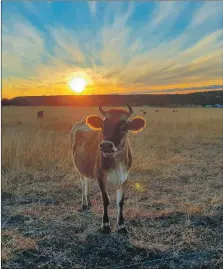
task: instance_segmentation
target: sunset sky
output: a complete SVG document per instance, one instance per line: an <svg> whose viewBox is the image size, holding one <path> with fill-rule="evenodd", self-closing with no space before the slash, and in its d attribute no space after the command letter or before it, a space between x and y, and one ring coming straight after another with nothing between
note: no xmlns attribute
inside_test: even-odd
<svg viewBox="0 0 223 269"><path fill-rule="evenodd" d="M75 94L69 86L69 81L75 77L84 79L87 84L83 94L150 93L161 93L184 92L202 90L214 85L216 89L223 88L223 2L165 1L160 2L120 1L111 2L101 1L74 1L70 2L36 1L29 2L17 1L2 1L2 96L8 98L16 96Z"/></svg>

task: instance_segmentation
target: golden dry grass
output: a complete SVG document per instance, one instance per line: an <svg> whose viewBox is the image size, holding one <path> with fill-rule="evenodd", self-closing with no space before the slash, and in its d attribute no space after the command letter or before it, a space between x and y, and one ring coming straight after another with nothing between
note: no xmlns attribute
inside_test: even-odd
<svg viewBox="0 0 223 269"><path fill-rule="evenodd" d="M222 210L223 149L223 109L180 108L178 113L173 113L172 109L164 108L155 113L156 108L143 108L146 112L147 127L141 134L130 135L134 156L134 163L130 174L127 198L124 209L129 235L127 239L114 233L106 236L97 234L97 229L100 224L102 209L100 195L96 181L92 188L93 211L84 214L77 211L81 204L79 180L72 163L69 132L73 124L84 116L91 114L98 114L97 108L33 107L4 107L2 111L2 217L3 232L15 234L25 247L17 248L9 241L3 240L3 245L5 260L3 268L28 268L34 264L41 268L111 268L115 266L134 264L131 268L221 268L222 260L219 253L222 248L221 232ZM114 188L110 187L111 204L109 210L112 225L114 228L116 213ZM37 110L45 110L45 119L36 119ZM169 259L148 264L136 265L145 260L151 261L164 258ZM181 256L198 251L204 252L205 258L198 253L195 257ZM141 115L140 108L134 108L135 115ZM34 241L37 247L27 251ZM28 242L22 238L27 237ZM209 250L215 253L209 254Z"/></svg>

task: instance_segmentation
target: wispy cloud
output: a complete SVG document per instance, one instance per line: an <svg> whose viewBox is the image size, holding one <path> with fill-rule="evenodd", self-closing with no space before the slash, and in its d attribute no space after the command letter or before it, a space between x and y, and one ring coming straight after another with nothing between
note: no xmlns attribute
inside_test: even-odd
<svg viewBox="0 0 223 269"><path fill-rule="evenodd" d="M209 1L205 2L204 2L201 8L194 14L191 24L191 26L196 27L201 26L205 23L207 22L212 23L210 24L217 23L222 24L222 17L223 3L218 1Z"/></svg>
<svg viewBox="0 0 223 269"><path fill-rule="evenodd" d="M80 64L84 63L86 59L85 55L82 50L81 47L82 46L79 42L77 38L69 31L63 28L58 27L56 28L50 28L48 32L52 35L54 46L52 49L53 54L59 58L60 59L67 60L71 60L74 62L72 63Z"/></svg>
<svg viewBox="0 0 223 269"><path fill-rule="evenodd" d="M2 56L3 70L3 91L23 94L28 91L32 94L39 94L47 90L49 94L62 94L71 93L66 83L75 73L87 78L89 85L89 92L101 93L122 92L130 92L135 91L142 92L154 89L172 90L169 87L181 89L187 87L192 90L198 87L202 87L213 84L222 84L223 63L222 65L223 27L219 23L223 8L223 3L207 2L195 7L192 18L188 16L187 24L179 32L178 25L180 17L188 7L186 3L173 1L163 2L158 2L148 8L148 15L142 20L136 18L136 8L146 8L148 4L144 3L139 7L135 1L125 5L121 2L114 2L106 4L104 2L88 1L88 8L93 16L91 24L87 25L82 25L67 26L59 21L50 24L45 22L41 15L43 27L38 26L29 16L25 17L18 12L10 13L3 22L2 41L3 52ZM26 8L29 13L38 15L38 7L30 2ZM52 4L45 4L52 9Z"/></svg>
<svg viewBox="0 0 223 269"><path fill-rule="evenodd" d="M42 57L45 52L44 43L44 38L40 32L31 24L26 20L19 16L15 16L9 20L7 26L3 24L2 35L3 33L2 44L3 54L2 58L3 76L5 75L15 74L25 76L29 74L34 65L39 63ZM12 22L16 20L16 23Z"/></svg>
<svg viewBox="0 0 223 269"><path fill-rule="evenodd" d="M96 10L97 6L95 5L97 5L97 1L88 1L89 8L91 13L94 15L96 15Z"/></svg>
<svg viewBox="0 0 223 269"><path fill-rule="evenodd" d="M152 15L152 19L149 21L148 26L153 30L157 29L158 27L162 27L168 25L168 26L174 23L175 23L175 21L178 17L182 11L184 7L184 3L176 1L166 1L162 2L158 2L157 6L154 11Z"/></svg>

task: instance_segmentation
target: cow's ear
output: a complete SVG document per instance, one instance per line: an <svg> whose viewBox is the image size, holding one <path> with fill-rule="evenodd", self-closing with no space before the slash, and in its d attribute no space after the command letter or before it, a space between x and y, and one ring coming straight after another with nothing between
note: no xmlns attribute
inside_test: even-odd
<svg viewBox="0 0 223 269"><path fill-rule="evenodd" d="M90 115L92 116L88 116L86 119L86 124L92 129L97 130L102 129L103 125L103 121L99 116L95 115Z"/></svg>
<svg viewBox="0 0 223 269"><path fill-rule="evenodd" d="M129 130L134 133L136 133L140 132L145 128L146 124L146 122L144 118L140 117L135 117L130 121L128 123L128 130Z"/></svg>

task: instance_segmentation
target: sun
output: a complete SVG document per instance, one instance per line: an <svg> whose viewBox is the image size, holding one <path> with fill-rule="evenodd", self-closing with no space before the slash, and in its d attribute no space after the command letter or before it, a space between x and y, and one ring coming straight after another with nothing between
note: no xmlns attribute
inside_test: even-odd
<svg viewBox="0 0 223 269"><path fill-rule="evenodd" d="M84 78L80 78L76 77L77 78L74 78L69 81L69 85L72 90L77 93L79 93L83 92L87 84L86 80Z"/></svg>

